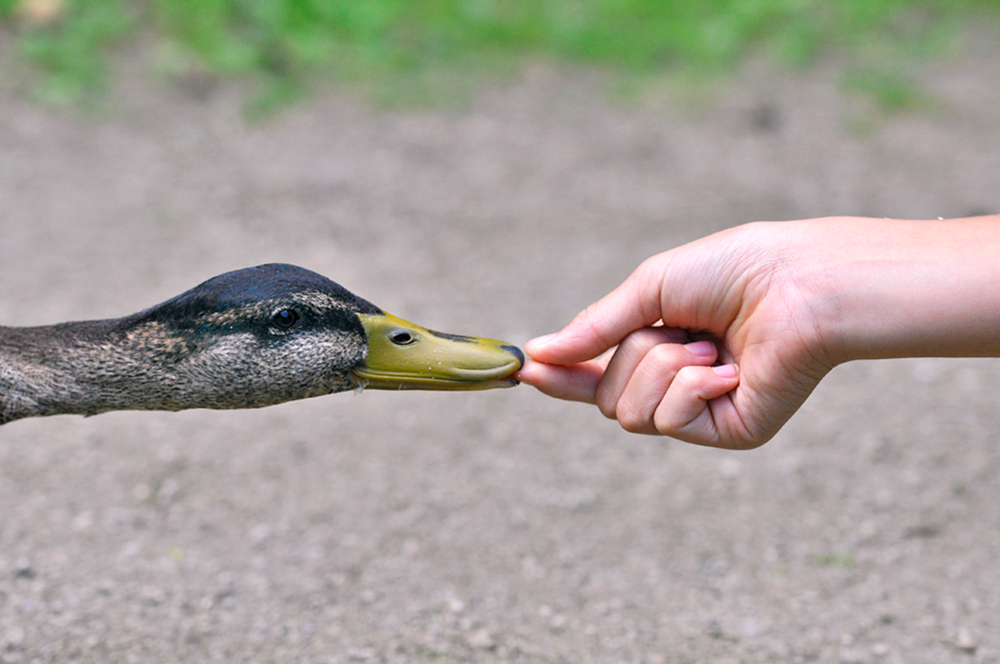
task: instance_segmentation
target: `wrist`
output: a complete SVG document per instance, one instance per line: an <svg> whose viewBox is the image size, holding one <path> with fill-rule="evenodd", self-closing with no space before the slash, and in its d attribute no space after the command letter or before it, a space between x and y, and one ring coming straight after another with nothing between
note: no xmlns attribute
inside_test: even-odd
<svg viewBox="0 0 1000 664"><path fill-rule="evenodd" d="M799 240L807 238L811 248L798 254L808 258L808 264L800 263L810 295L822 349L833 365L852 360L920 356L994 356L1000 354L1000 266L995 258L1000 250L1000 217L970 219L917 221L851 218L835 218L806 222Z"/></svg>

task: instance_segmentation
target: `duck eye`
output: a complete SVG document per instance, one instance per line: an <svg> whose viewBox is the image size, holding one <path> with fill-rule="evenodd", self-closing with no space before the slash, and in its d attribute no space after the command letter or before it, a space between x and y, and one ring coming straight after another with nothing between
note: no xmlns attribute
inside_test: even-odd
<svg viewBox="0 0 1000 664"><path fill-rule="evenodd" d="M272 315L272 321L275 326L281 329L288 329L295 325L295 324L299 319L297 312L291 309L283 309Z"/></svg>
<svg viewBox="0 0 1000 664"><path fill-rule="evenodd" d="M395 330L389 334L390 341L398 345L407 345L414 342L415 339L411 333L405 330Z"/></svg>

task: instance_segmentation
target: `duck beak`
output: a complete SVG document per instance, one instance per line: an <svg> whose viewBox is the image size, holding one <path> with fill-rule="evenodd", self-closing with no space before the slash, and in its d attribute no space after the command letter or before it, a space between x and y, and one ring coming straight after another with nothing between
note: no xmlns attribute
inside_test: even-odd
<svg viewBox="0 0 1000 664"><path fill-rule="evenodd" d="M358 314L366 333L368 352L364 363L353 370L360 388L382 389L455 390L474 390L516 386L519 381L512 375L524 365L524 354L515 346L494 340L449 334L433 331L388 314L379 315Z"/></svg>

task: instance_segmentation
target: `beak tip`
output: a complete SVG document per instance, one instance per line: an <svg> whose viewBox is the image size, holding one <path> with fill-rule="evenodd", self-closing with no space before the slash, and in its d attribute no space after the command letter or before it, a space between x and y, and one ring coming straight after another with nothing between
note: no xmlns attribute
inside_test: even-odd
<svg viewBox="0 0 1000 664"><path fill-rule="evenodd" d="M523 351L515 345L504 344L499 347L514 356L518 361L518 365L515 371L519 371L524 366L525 358Z"/></svg>

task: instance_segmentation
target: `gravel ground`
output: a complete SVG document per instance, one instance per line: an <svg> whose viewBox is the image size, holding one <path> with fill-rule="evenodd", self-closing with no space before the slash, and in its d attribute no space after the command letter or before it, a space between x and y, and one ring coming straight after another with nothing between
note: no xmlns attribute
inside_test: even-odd
<svg viewBox="0 0 1000 664"><path fill-rule="evenodd" d="M466 394L387 393L343 394L256 411L113 414L20 421L0 428L0 662L474 662L647 663L827 662L848 663L1000 662L1000 417L997 361L910 360L838 367L773 442L754 452L727 452L626 434L592 408L550 400L529 388ZM325 274L395 314L441 330L523 341L558 327L653 253L742 221L842 214L928 218L1000 211L1000 46L982 41L957 58L921 71L932 104L920 112L887 117L840 91L835 66L791 74L751 64L726 86L705 97L666 84L638 102L615 102L598 75L542 65L480 92L462 109L378 111L347 92L326 92L263 123L244 123L238 85L152 79L124 64L106 111L92 116L28 102L14 76L0 77L0 324L23 325L131 314L226 270L272 261L292 262Z"/></svg>

